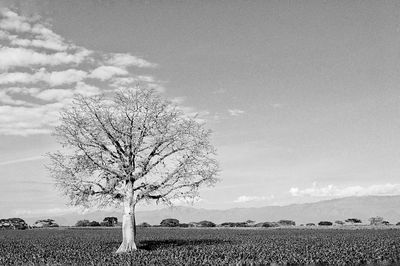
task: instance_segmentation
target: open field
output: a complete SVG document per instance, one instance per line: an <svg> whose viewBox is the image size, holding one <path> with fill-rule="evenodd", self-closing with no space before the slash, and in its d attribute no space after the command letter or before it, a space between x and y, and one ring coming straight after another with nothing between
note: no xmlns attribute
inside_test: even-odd
<svg viewBox="0 0 400 266"><path fill-rule="evenodd" d="M48 229L19 231L4 230L0 232L0 265L19 264L33 265L38 264L59 265L63 264L108 265L112 264L127 265L131 263L138 265L150 264L155 265L210 265L233 264L265 264L274 263L291 264L306 263L313 264L317 263L342 264L387 264L400 263L400 230L387 229L377 230L302 230L284 229L276 230L262 229L256 230L200 229L139 228L138 233L139 250L131 254L119 255L113 254L121 242L121 232L117 229L81 229L77 230L69 229Z"/></svg>

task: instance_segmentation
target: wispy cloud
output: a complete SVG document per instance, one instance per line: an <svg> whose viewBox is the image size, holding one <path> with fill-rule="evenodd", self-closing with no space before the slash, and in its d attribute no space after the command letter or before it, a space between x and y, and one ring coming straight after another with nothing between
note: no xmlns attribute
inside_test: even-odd
<svg viewBox="0 0 400 266"><path fill-rule="evenodd" d="M126 67L129 66L144 67L142 68L156 67L157 65L158 64L151 63L141 58L125 53L126 54L118 53L114 53L116 54L109 55L107 60L105 61L109 64Z"/></svg>
<svg viewBox="0 0 400 266"><path fill-rule="evenodd" d="M153 76L143 74L137 75L131 72L130 67L149 68L157 65L128 53L107 53L89 50L63 38L52 30L50 25L42 23L40 17L29 17L21 16L8 8L0 8L0 68L1 72L0 77L0 135L18 135L47 134L58 122L58 111L67 105L76 94L89 95L99 94L106 90L113 90L123 87L131 86L135 83L145 84L160 91L165 90Z"/></svg>
<svg viewBox="0 0 400 266"><path fill-rule="evenodd" d="M106 53L99 51L92 51L66 40L52 30L50 25L42 23L38 17L33 18L21 16L12 10L0 8L0 68L1 72L0 77L0 135L19 135L48 134L58 123L58 116L59 110L69 104L75 95L96 95L106 91L131 87L141 84L161 92L165 91L162 82L157 80L154 76L143 73L139 74L132 73L133 68L152 68L158 65L128 53ZM181 107L191 115L197 115L197 119L203 121L210 114L206 111L197 111L193 108Z"/></svg>
<svg viewBox="0 0 400 266"><path fill-rule="evenodd" d="M271 200L275 198L274 195L266 196L253 196L241 195L243 196L239 196L236 200L233 201L236 203L256 202L265 201Z"/></svg>
<svg viewBox="0 0 400 266"><path fill-rule="evenodd" d="M8 36L8 38L13 46L30 47L43 48L51 50L60 51L64 51L68 49L68 45L65 44L61 42L63 41L57 40L52 40L46 39L48 40L35 39L29 40L31 39L26 39L18 38L14 35L15 36Z"/></svg>
<svg viewBox="0 0 400 266"><path fill-rule="evenodd" d="M232 116L237 116L241 115L245 113L245 111L238 109L228 109L229 114Z"/></svg>
<svg viewBox="0 0 400 266"><path fill-rule="evenodd" d="M6 105L0 106L0 135L19 135L24 136L36 134L46 134L51 132L52 127L58 124L58 112L65 104L62 102L57 102L44 105L39 105L34 107L20 106L14 106Z"/></svg>
<svg viewBox="0 0 400 266"><path fill-rule="evenodd" d="M107 80L114 76L124 76L129 74L130 73L126 70L119 67L113 66L101 66L93 70L89 76L90 78L94 78L102 80L102 81Z"/></svg>
<svg viewBox="0 0 400 266"><path fill-rule="evenodd" d="M34 104L32 104L22 100L16 99L10 96L6 90L2 90L4 91L0 91L0 103L12 105L23 105L30 106Z"/></svg>
<svg viewBox="0 0 400 266"><path fill-rule="evenodd" d="M48 72L43 68L33 74L22 72L4 73L0 75L0 84L35 84L40 82L44 82L52 86L57 86L74 83L78 82L84 79L88 75L85 71L74 69L69 69L61 71Z"/></svg>
<svg viewBox="0 0 400 266"><path fill-rule="evenodd" d="M4 161L0 161L0 166L8 165L13 164L24 162L40 160L43 159L43 156L31 156L33 157L28 157L17 159Z"/></svg>
<svg viewBox="0 0 400 266"><path fill-rule="evenodd" d="M69 48L75 48L74 44L66 43L65 41L61 36L55 33L49 28L45 26L40 23L38 18L31 18L20 16L16 13L8 9L0 10L2 17L0 21L0 28L7 31L8 34L3 31L0 37L10 40L11 44L21 46L30 47L28 46L39 47L54 50L61 51L65 50ZM29 39L18 38L18 35L11 35L15 33L19 33L29 34Z"/></svg>
<svg viewBox="0 0 400 266"><path fill-rule="evenodd" d="M4 9L0 12L3 18L0 22L0 28L12 31L21 32L26 32L31 31L32 28L30 22L27 18L20 16L16 13L8 9Z"/></svg>
<svg viewBox="0 0 400 266"><path fill-rule="evenodd" d="M59 52L51 54L43 53L33 50L25 48L3 47L0 50L0 56L3 60L0 60L0 69L9 69L17 67L42 66L54 66L73 63L73 64L77 64L83 61L86 56L90 53L86 50L85 50L74 53Z"/></svg>
<svg viewBox="0 0 400 266"><path fill-rule="evenodd" d="M330 185L323 187L318 187L317 183L313 183L312 187L301 189L294 187L289 190L289 191L292 196L303 197L301 196L322 197L342 197L355 196L378 195L400 195L400 184L391 184L391 183L366 186L358 186L338 187L334 185Z"/></svg>

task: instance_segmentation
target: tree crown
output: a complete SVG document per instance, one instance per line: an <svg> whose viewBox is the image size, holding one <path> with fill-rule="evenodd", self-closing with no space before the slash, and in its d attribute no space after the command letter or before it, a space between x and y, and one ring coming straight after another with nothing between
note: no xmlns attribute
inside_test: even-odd
<svg viewBox="0 0 400 266"><path fill-rule="evenodd" d="M65 150L50 154L51 163L48 167L57 184L69 198L71 204L104 206L119 203L127 197L127 189L134 195L134 204L143 200L155 200L170 204L173 198L192 198L197 196L199 185L211 185L215 183L218 170L214 147L210 144L210 132L193 117L187 115L169 101L162 99L160 95L151 89L137 88L117 92L112 97L105 95L91 97L77 96L70 107L61 111L61 124L55 128L55 135Z"/></svg>

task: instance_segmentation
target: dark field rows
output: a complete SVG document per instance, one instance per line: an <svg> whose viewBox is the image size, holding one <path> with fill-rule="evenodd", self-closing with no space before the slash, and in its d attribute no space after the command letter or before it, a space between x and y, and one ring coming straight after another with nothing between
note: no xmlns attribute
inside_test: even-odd
<svg viewBox="0 0 400 266"><path fill-rule="evenodd" d="M0 230L0 265L18 264L37 265L47 264L52 265L73 264L86 265L131 265L181 265L268 264L273 263L288 264L400 264L400 230L301 230L289 229L271 230L265 229L255 230L203 229L181 229L139 228L138 234L139 250L131 254L119 255L114 254L120 243L121 237L120 229L88 229L77 230L69 229L52 229L17 231Z"/></svg>

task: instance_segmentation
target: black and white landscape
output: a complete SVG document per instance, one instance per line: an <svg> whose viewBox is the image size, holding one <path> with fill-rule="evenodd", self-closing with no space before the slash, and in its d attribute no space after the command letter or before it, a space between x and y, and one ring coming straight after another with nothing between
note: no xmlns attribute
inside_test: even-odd
<svg viewBox="0 0 400 266"><path fill-rule="evenodd" d="M82 1L0 0L0 265L202 265L329 264L400 264L400 68L400 4L396 1L168 1L92 0Z"/></svg>

